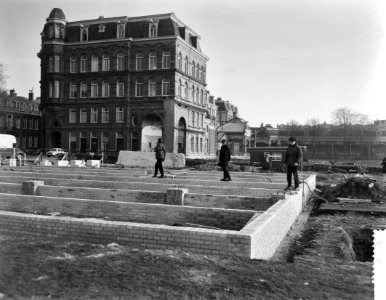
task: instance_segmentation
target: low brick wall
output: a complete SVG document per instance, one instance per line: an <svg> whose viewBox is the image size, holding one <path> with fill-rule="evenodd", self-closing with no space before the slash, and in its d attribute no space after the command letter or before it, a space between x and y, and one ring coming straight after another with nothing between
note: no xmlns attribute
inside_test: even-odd
<svg viewBox="0 0 386 300"><path fill-rule="evenodd" d="M230 230L240 230L257 211L237 210L214 208L207 208L184 206L153 204L110 201L79 199L8 194L0 194L0 210L30 213L45 214L53 212L59 212L64 215L84 217L107 218L117 221L134 222L153 224L175 225L182 226L195 226L193 224L200 226L207 226Z"/></svg>
<svg viewBox="0 0 386 300"><path fill-rule="evenodd" d="M232 209L236 209L257 210L264 211L277 202L278 199L274 200L273 198L269 197L249 197L245 196L223 195L197 194L193 193L186 193L184 199L184 205L188 205L206 207L220 207Z"/></svg>
<svg viewBox="0 0 386 300"><path fill-rule="evenodd" d="M286 194L285 199L279 201L262 214L255 217L239 232L251 236L251 253L250 257L256 259L270 259L274 254L279 245L288 232L302 210L304 204L311 196L310 188L313 192L315 188L316 182L316 175L310 175L305 181L308 185L304 185L304 196L303 194L303 190L293 194ZM303 189L303 183L299 186Z"/></svg>
<svg viewBox="0 0 386 300"><path fill-rule="evenodd" d="M127 151L120 151L119 154L117 163L125 166L142 167L154 167L156 161L154 152ZM178 168L185 167L185 155L181 153L166 153L165 161L162 163L166 167L171 167Z"/></svg>
<svg viewBox="0 0 386 300"><path fill-rule="evenodd" d="M6 183L0 182L0 193L8 193L17 194L21 194L21 184L19 183Z"/></svg>
<svg viewBox="0 0 386 300"><path fill-rule="evenodd" d="M113 242L134 247L149 249L176 249L194 253L233 256L249 256L250 250L250 237L242 235L235 231L221 230L214 230L198 228L190 228L174 227L163 225L156 225L118 222L90 219L79 219L67 217L56 217L25 214L13 212L0 211L0 233L11 235L21 235L38 236L53 239L80 241L105 244Z"/></svg>

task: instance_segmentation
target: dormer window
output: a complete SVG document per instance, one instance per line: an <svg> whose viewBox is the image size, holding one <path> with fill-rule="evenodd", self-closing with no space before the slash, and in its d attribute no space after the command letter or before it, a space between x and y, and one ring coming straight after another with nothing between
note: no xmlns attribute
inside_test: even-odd
<svg viewBox="0 0 386 300"><path fill-rule="evenodd" d="M152 19L149 25L149 37L157 37L158 35L158 22L154 22Z"/></svg>
<svg viewBox="0 0 386 300"><path fill-rule="evenodd" d="M117 26L117 38L124 38L125 36L125 24L118 23Z"/></svg>
<svg viewBox="0 0 386 300"><path fill-rule="evenodd" d="M99 28L99 32L101 33L105 32L105 30L106 26L102 24L100 24L98 28Z"/></svg>
<svg viewBox="0 0 386 300"><path fill-rule="evenodd" d="M81 41L88 41L88 28L82 27L81 30L81 37L80 35Z"/></svg>

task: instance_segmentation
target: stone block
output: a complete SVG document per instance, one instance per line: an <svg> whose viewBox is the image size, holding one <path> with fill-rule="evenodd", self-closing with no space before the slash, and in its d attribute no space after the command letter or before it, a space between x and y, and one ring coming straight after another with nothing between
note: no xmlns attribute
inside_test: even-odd
<svg viewBox="0 0 386 300"><path fill-rule="evenodd" d="M84 167L85 165L85 161L83 160L71 160L70 163L71 167Z"/></svg>
<svg viewBox="0 0 386 300"><path fill-rule="evenodd" d="M167 189L167 195L166 200L167 204L172 205L184 205L184 196L187 192L188 194L188 189L180 188L171 188Z"/></svg>
<svg viewBox="0 0 386 300"><path fill-rule="evenodd" d="M12 158L10 159L9 160L9 166L12 167L16 167L17 165L17 159Z"/></svg>
<svg viewBox="0 0 386 300"><path fill-rule="evenodd" d="M40 186L44 185L44 181L39 181L33 180L31 181L26 181L22 183L22 194L25 195L36 195L37 188Z"/></svg>
<svg viewBox="0 0 386 300"><path fill-rule="evenodd" d="M89 167L100 168L100 160L87 160L86 165Z"/></svg>
<svg viewBox="0 0 386 300"><path fill-rule="evenodd" d="M68 167L69 165L69 161L67 160L59 160L55 161L55 166L62 167Z"/></svg>

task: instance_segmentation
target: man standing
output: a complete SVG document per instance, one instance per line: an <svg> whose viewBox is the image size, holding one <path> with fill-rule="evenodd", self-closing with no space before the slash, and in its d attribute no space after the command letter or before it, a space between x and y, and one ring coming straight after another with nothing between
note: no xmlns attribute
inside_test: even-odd
<svg viewBox="0 0 386 300"><path fill-rule="evenodd" d="M298 190L299 186L298 170L298 166L300 165L302 158L302 152L301 148L297 145L296 138L294 137L290 137L289 140L289 145L286 151L285 161L284 161L287 166L287 182L288 184L286 190L290 190L291 189L292 181L292 174L293 174L295 186L295 190Z"/></svg>
<svg viewBox="0 0 386 300"><path fill-rule="evenodd" d="M220 150L219 161L219 165L222 167L223 171L223 179L220 180L223 181L231 181L231 178L228 169L228 164L230 160L231 155L230 151L230 147L226 144L226 140L224 139L221 141L222 145Z"/></svg>
<svg viewBox="0 0 386 300"><path fill-rule="evenodd" d="M155 171L153 177L157 177L158 169L160 170L161 176L158 178L164 178L164 173L162 163L165 159L166 155L166 148L161 138L159 138L158 141L157 145L154 150L155 154L155 157L157 161L155 165Z"/></svg>

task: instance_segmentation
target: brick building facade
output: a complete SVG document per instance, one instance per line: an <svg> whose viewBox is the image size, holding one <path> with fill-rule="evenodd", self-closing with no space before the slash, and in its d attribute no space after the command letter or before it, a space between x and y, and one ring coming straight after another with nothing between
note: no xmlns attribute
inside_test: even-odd
<svg viewBox="0 0 386 300"><path fill-rule="evenodd" d="M207 105L206 76L206 65L208 57L203 54L200 48L200 38L194 31L179 20L173 13L138 17L117 17L68 22L60 9L54 8L48 17L42 33L42 46L38 56L41 60L41 104L43 116L44 148L59 147L67 149L72 153L104 152L108 155L117 155L119 150L152 151L158 138L162 137L169 152L185 153L187 157L205 157L210 148L205 145Z"/></svg>
<svg viewBox="0 0 386 300"><path fill-rule="evenodd" d="M40 142L41 140L41 113L39 108L40 100L34 98L32 91L29 94L28 98L16 95L15 90L11 89L9 95L4 92L0 94L0 133L15 135L17 147L28 151L34 151L42 146Z"/></svg>

